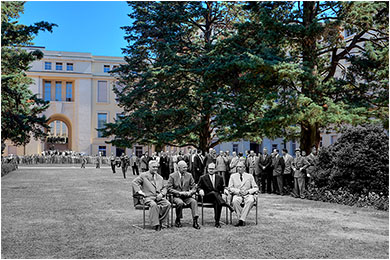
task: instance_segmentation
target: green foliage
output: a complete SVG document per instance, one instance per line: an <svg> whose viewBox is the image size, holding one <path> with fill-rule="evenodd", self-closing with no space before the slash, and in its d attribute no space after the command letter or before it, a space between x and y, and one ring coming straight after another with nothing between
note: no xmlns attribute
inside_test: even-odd
<svg viewBox="0 0 390 260"><path fill-rule="evenodd" d="M113 89L119 98L119 106L124 108L124 116L115 123L106 125L105 136L116 135L112 143L118 146L130 146L134 143L170 144L179 146L190 145L206 150L222 142L242 138L245 132L245 125L252 120L250 111L256 100L256 93L240 92L235 90L233 86L222 84L219 78L215 77L214 73L224 67L232 66L224 56L217 52L218 42L232 33L234 22L239 22L244 16L241 4L230 2L128 2L133 11L129 16L135 20L132 26L124 27L129 44L124 50L126 64L115 71L123 88Z"/></svg>
<svg viewBox="0 0 390 260"><path fill-rule="evenodd" d="M229 78L230 71L224 69L215 73L229 86L238 81L241 90L249 92L260 87L264 93L258 100L259 112L251 130L256 135L256 128L262 128L268 137L284 136L288 139L300 139L301 148L308 152L313 145L318 145L320 141L320 130L330 129L339 130L343 124L356 125L369 122L376 123L380 119L386 126L388 119L388 3L382 2L250 2L247 7L250 11L250 19L237 26L237 34L221 43L220 51L231 54L230 64L235 64L234 70L239 77ZM354 34L347 39L344 38L344 29ZM346 68L346 62L350 62L351 66Z"/></svg>
<svg viewBox="0 0 390 260"><path fill-rule="evenodd" d="M374 125L368 125L364 126L352 127L346 129L336 143L326 148L320 150L319 157L319 162L316 170L313 174L313 180L316 187L325 187L334 190L341 188L345 188L352 193L367 195L370 192L380 193L387 196L389 191L389 157L388 153L389 149L388 136L384 131L383 127Z"/></svg>
<svg viewBox="0 0 390 260"><path fill-rule="evenodd" d="M360 195L356 193L354 194L344 188L340 188L337 190L333 190L323 187L320 188L316 187L309 186L306 193L306 198L312 200L334 203L352 206L363 207L368 207L380 210L389 211L389 197L382 193L378 194L374 192L370 192L367 194L362 194Z"/></svg>
<svg viewBox="0 0 390 260"><path fill-rule="evenodd" d="M204 150L221 142L245 138L259 141L266 136L270 138L284 137L288 140L299 139L301 148L309 152L313 145L319 145L321 130L332 129L337 131L345 124L356 125L381 121L386 127L388 119L388 4L384 2L302 2L130 2L133 12L128 16L135 20L134 25L124 27L129 45L123 49L127 64L116 71L123 88L116 91L120 105L125 109L125 117L119 122L107 125L105 136L115 135L113 143L119 146L129 146L136 142L145 143L183 145L192 144ZM354 34L345 40L344 30ZM346 68L346 62L351 63L350 67Z"/></svg>
<svg viewBox="0 0 390 260"><path fill-rule="evenodd" d="M1 177L2 177L13 171L17 169L17 164L15 163L2 163L1 166Z"/></svg>
<svg viewBox="0 0 390 260"><path fill-rule="evenodd" d="M18 145L22 145L28 143L31 135L36 138L40 138L45 136L43 128L47 128L45 116L39 115L48 107L48 103L40 99L29 90L29 85L33 81L24 74L29 68L29 64L33 61L43 57L43 53L39 51L30 52L22 48L31 45L34 37L39 31L44 30L52 31L52 27L56 25L45 22L39 22L29 26L23 25L18 23L19 13L23 12L24 8L24 2L1 2L1 20L2 24L1 28L2 32L1 41L1 57L2 61L1 66L1 111L2 115L1 126L1 141L9 140ZM2 145L2 151L5 146Z"/></svg>

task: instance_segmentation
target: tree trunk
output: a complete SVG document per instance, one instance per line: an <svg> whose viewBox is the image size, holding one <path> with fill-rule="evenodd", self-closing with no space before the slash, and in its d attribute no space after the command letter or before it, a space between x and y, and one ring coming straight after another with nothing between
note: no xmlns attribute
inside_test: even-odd
<svg viewBox="0 0 390 260"><path fill-rule="evenodd" d="M321 139L320 133L319 126L318 122L313 125L309 124L310 123L306 121L302 123L301 124L300 149L306 152L307 155L311 152L311 148L314 146L318 149L320 142L320 137Z"/></svg>
<svg viewBox="0 0 390 260"><path fill-rule="evenodd" d="M158 154L158 152L163 151L165 150L165 146L167 145L163 144L156 144L155 146L155 150Z"/></svg>

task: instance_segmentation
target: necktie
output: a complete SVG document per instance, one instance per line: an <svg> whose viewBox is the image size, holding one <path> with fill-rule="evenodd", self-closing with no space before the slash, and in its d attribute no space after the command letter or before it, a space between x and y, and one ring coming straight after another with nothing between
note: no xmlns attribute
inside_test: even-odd
<svg viewBox="0 0 390 260"><path fill-rule="evenodd" d="M214 175L212 175L211 178L213 187L215 188L215 186Z"/></svg>
<svg viewBox="0 0 390 260"><path fill-rule="evenodd" d="M181 187L183 187L184 183L184 177L185 176L181 175Z"/></svg>
<svg viewBox="0 0 390 260"><path fill-rule="evenodd" d="M241 173L240 175L240 177L241 183L243 181L243 177Z"/></svg>

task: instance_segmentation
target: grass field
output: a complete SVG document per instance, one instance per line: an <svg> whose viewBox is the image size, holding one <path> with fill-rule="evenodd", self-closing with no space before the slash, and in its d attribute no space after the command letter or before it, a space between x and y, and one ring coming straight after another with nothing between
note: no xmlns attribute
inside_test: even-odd
<svg viewBox="0 0 390 260"><path fill-rule="evenodd" d="M191 228L191 216L189 208L184 210L183 228L170 228L157 232L149 228L141 230L132 225L142 223L142 211L133 210L131 195L131 183L133 176L128 173L130 178L124 180L120 173L112 174L108 167L97 169L90 167L85 169L68 167L54 168L33 167L27 168L22 167L2 178L1 203L1 236L1 258L384 258L389 259L389 216L386 212L313 201L297 199L288 196L264 195L259 196L259 225L254 224L254 210L251 211L247 226L240 228L224 224L220 230L213 227L213 209L205 209L205 224L199 231Z"/></svg>

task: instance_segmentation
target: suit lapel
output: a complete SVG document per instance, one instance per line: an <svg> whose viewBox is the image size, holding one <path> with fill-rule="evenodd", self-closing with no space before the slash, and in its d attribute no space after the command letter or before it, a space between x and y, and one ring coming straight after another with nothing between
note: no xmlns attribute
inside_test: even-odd
<svg viewBox="0 0 390 260"><path fill-rule="evenodd" d="M211 181L210 176L211 175L207 174L206 180L213 191L214 187Z"/></svg>
<svg viewBox="0 0 390 260"><path fill-rule="evenodd" d="M241 184L240 187L241 188L244 186L247 180L245 176L247 175L243 174L243 181L241 182L240 177L241 176L238 176L238 180L240 180Z"/></svg>
<svg viewBox="0 0 390 260"><path fill-rule="evenodd" d="M153 179L153 177L151 173L148 174L148 178L149 182L153 185L152 186L156 187L155 188L157 192L157 183Z"/></svg>

